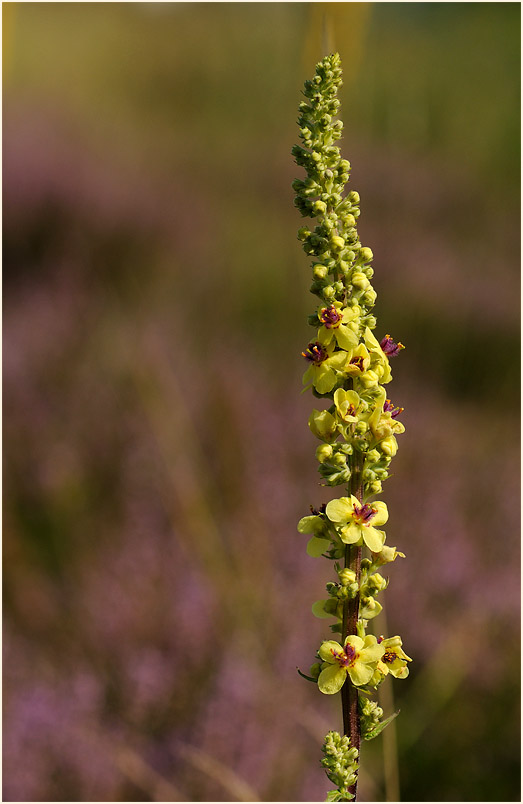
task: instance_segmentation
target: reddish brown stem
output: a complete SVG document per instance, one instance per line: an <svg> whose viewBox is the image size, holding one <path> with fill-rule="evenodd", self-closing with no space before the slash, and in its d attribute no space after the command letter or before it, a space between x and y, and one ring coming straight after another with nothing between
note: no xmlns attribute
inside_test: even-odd
<svg viewBox="0 0 523 804"><path fill-rule="evenodd" d="M358 706L358 691L348 678L341 691L344 734L348 736L351 746L360 751L361 735ZM342 628L342 645L348 635L356 635L359 610L359 592L353 599L345 601L343 609ZM355 453L351 462L351 479L349 487L349 493L355 495L361 504L363 496L363 482L362 478L363 464L363 456L359 453ZM348 545L345 549L345 567L352 569L356 576L356 582L359 587L361 575L361 547ZM357 794L357 781L349 788L349 792L353 794L355 801Z"/></svg>

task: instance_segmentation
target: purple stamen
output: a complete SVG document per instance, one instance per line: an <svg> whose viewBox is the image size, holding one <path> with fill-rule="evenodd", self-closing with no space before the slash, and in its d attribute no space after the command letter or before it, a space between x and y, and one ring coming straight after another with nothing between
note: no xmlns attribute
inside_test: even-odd
<svg viewBox="0 0 523 804"><path fill-rule="evenodd" d="M331 305L330 307L326 307L322 308L319 315L319 319L324 326L329 329L333 328L338 327L342 317L335 306Z"/></svg>
<svg viewBox="0 0 523 804"><path fill-rule="evenodd" d="M309 344L306 350L302 352L302 356L307 360L312 363L316 365L320 365L323 361L327 359L328 353L321 343L317 341L309 343Z"/></svg>
<svg viewBox="0 0 523 804"><path fill-rule="evenodd" d="M331 650L332 653L337 662L343 667L347 667L351 665L356 657L356 652L354 648L348 643L347 643L342 651L340 652L333 650Z"/></svg>
<svg viewBox="0 0 523 804"><path fill-rule="evenodd" d="M356 366L362 373L363 371L363 360L364 360L363 356L356 356L358 357L353 357L350 361L350 365Z"/></svg>
<svg viewBox="0 0 523 804"><path fill-rule="evenodd" d="M405 348L403 344L394 342L390 335L387 334L380 343L380 346L382 350L387 356L392 357L397 356L401 350Z"/></svg>
<svg viewBox="0 0 523 804"><path fill-rule="evenodd" d="M384 412L390 412L392 418L394 419L403 412L404 408L402 407L395 407L391 400L387 399L384 404L383 408Z"/></svg>
<svg viewBox="0 0 523 804"><path fill-rule="evenodd" d="M353 507L354 512L353 517L358 523L363 525L367 525L373 517L377 514L377 510L367 503L360 507L355 504L354 503Z"/></svg>

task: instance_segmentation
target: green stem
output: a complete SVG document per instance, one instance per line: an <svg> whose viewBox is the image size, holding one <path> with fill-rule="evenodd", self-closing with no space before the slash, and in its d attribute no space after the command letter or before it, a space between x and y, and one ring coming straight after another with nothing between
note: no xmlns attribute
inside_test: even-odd
<svg viewBox="0 0 523 804"><path fill-rule="evenodd" d="M343 686L341 691L344 734L348 736L351 746L360 751L361 735L358 706L358 690L347 677L347 681ZM348 635L356 635L359 610L359 592L353 599L345 601L343 609L342 626L342 645ZM363 456L359 453L354 453L351 463L351 478L349 488L349 494L353 494L361 503L363 496L363 483L362 479L363 465ZM356 582L359 587L361 575L361 547L348 545L345 549L345 567L352 569L356 576ZM349 790L356 801L357 789L357 781Z"/></svg>

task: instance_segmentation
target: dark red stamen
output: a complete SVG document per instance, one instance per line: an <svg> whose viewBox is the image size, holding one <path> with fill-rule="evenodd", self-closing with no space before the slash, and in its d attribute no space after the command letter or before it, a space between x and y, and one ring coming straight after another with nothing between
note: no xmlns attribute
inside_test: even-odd
<svg viewBox="0 0 523 804"><path fill-rule="evenodd" d="M399 415L404 411L404 407L395 407L391 400L387 399L384 404L383 408L384 412L390 412L392 418L396 418Z"/></svg>
<svg viewBox="0 0 523 804"><path fill-rule="evenodd" d="M392 651L386 651L382 657L382 661L386 663L390 663L394 662L397 657L396 653Z"/></svg>
<svg viewBox="0 0 523 804"><path fill-rule="evenodd" d="M319 319L324 326L329 329L339 326L342 316L334 305L329 306L331 307L326 307L322 308L319 315Z"/></svg>
<svg viewBox="0 0 523 804"><path fill-rule="evenodd" d="M394 342L390 335L386 335L380 343L381 348L386 355L390 357L397 356L401 350L405 348L403 344Z"/></svg>
<svg viewBox="0 0 523 804"><path fill-rule="evenodd" d="M328 353L321 343L317 341L309 343L309 344L306 350L302 352L302 356L307 360L316 365L320 365L328 357Z"/></svg>
<svg viewBox="0 0 523 804"><path fill-rule="evenodd" d="M331 648L331 652L336 660L342 667L347 667L351 665L354 660L356 656L356 652L354 648L348 643L347 643L342 651L339 652L332 649Z"/></svg>
<svg viewBox="0 0 523 804"><path fill-rule="evenodd" d="M353 504L354 514L354 518L361 524L366 524L377 514L377 510L368 503L364 504L366 505L360 506Z"/></svg>
<svg viewBox="0 0 523 804"><path fill-rule="evenodd" d="M350 361L350 365L352 365L356 366L359 370L363 372L363 360L364 360L363 356L356 356L358 357L353 357Z"/></svg>

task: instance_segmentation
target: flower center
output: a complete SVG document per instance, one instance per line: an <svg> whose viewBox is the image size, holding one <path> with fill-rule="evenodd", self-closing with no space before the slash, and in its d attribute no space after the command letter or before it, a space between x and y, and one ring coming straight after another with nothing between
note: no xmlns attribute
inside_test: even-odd
<svg viewBox="0 0 523 804"><path fill-rule="evenodd" d="M320 365L323 361L327 359L328 353L321 343L316 341L309 344L306 350L302 352L302 356L307 360L312 363L316 365Z"/></svg>
<svg viewBox="0 0 523 804"><path fill-rule="evenodd" d="M386 651L382 657L382 661L386 663L390 663L394 662L397 657L395 652L391 651Z"/></svg>
<svg viewBox="0 0 523 804"><path fill-rule="evenodd" d="M390 335L387 334L380 343L380 347L385 354L390 357L397 356L401 350L405 348L403 344L394 342Z"/></svg>
<svg viewBox="0 0 523 804"><path fill-rule="evenodd" d="M336 328L338 327L341 320L342 316L334 305L330 305L332 306L322 308L319 315L319 319L324 326L329 329Z"/></svg>
<svg viewBox="0 0 523 804"><path fill-rule="evenodd" d="M370 505L367 503L361 507L354 504L353 509L354 513L352 515L353 519L357 522L362 525L368 525L371 519L377 514L377 510Z"/></svg>
<svg viewBox="0 0 523 804"><path fill-rule="evenodd" d="M357 654L355 649L348 643L347 643L342 651L338 652L334 650L331 651L334 657L341 667L349 667L353 663L356 658Z"/></svg>
<svg viewBox="0 0 523 804"><path fill-rule="evenodd" d="M350 359L350 365L352 365L356 367L359 371L363 372L364 359L363 356L357 356Z"/></svg>

